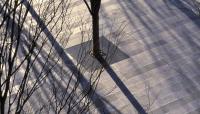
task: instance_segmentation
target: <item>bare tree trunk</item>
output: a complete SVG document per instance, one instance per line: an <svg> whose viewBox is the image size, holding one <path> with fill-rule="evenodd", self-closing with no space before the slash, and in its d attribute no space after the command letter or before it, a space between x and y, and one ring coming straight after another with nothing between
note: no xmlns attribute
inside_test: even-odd
<svg viewBox="0 0 200 114"><path fill-rule="evenodd" d="M2 98L1 101L1 105L0 103L1 107L1 114L5 114L4 113L5 101L4 102Z"/></svg>
<svg viewBox="0 0 200 114"><path fill-rule="evenodd" d="M100 50L99 32L99 15L98 14L94 14L92 17L92 23L93 29L92 27L93 31L93 34L92 32L93 36L92 35L93 38L93 53L96 58L99 54Z"/></svg>
<svg viewBox="0 0 200 114"><path fill-rule="evenodd" d="M93 53L95 57L98 57L100 54L100 47L99 32L99 11L101 4L101 0L91 0L91 7L92 23L93 31L92 35L93 33L92 39L93 37Z"/></svg>

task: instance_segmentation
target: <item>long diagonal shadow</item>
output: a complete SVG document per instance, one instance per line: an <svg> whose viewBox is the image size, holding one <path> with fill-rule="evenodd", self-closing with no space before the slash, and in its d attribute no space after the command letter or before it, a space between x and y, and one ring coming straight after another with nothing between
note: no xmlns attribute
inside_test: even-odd
<svg viewBox="0 0 200 114"><path fill-rule="evenodd" d="M120 89L123 93L128 99L133 106L138 112L140 114L147 114L143 107L141 105L137 100L132 94L126 86L117 75L106 61L102 56L100 56L96 58L98 59L98 60L103 67L104 67L108 74L109 74L116 84Z"/></svg>
<svg viewBox="0 0 200 114"><path fill-rule="evenodd" d="M74 75L79 78L80 78L80 83L82 87L84 87L89 84L90 84L81 72L77 69L76 65L72 62L68 56L64 51L64 50L60 44L56 41L54 37L48 29L45 24L40 17L29 3L29 2L26 1L28 0L24 0L22 3L24 4L26 8L28 8L31 15L33 17L40 27L41 28L43 29L43 33L46 35L50 42L54 47L54 48L57 52L57 53L61 58L64 62L64 63L70 70L70 71L74 72ZM104 106L105 107L106 107L104 102L100 99L101 97L100 95L95 92L94 92L94 96L88 95L90 96L88 96L95 106L98 107L99 104L98 105L95 101L97 100L98 102L99 103ZM110 113L110 111L106 108L103 109L105 110L99 110L99 112L103 114L106 113ZM11 19L9 19L12 21L15 21ZM92 89L92 91L96 91L93 89ZM0 7L1 9L1 4ZM16 24L15 22L14 24Z"/></svg>

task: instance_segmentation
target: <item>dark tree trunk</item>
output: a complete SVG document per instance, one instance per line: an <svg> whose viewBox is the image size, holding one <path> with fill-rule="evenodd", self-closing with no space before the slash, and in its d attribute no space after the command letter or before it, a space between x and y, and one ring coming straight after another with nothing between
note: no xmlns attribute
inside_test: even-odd
<svg viewBox="0 0 200 114"><path fill-rule="evenodd" d="M93 52L94 56L98 56L100 51L100 47L99 34L99 15L98 14L94 14L92 17L93 31L93 37L92 35L93 39Z"/></svg>
<svg viewBox="0 0 200 114"><path fill-rule="evenodd" d="M97 57L100 55L100 46L99 31L99 11L101 4L101 0L91 0L91 4L92 20L92 25L93 23L92 28L93 32L92 36L93 40L93 54L96 58Z"/></svg>
<svg viewBox="0 0 200 114"><path fill-rule="evenodd" d="M2 112L0 114L4 114L4 110L5 106L4 108L5 104L5 100L2 98L1 97L1 102L0 106L1 110L0 112Z"/></svg>

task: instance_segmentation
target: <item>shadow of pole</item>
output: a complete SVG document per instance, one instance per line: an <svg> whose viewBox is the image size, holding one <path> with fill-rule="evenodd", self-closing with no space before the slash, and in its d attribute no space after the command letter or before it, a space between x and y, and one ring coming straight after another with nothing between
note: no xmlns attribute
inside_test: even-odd
<svg viewBox="0 0 200 114"><path fill-rule="evenodd" d="M147 114L143 107L141 105L137 100L132 94L126 86L117 75L106 61L102 56L98 56L97 58L101 65L104 67L108 74L109 74L116 84L120 89L123 93L128 99L132 105L138 112L140 114Z"/></svg>
<svg viewBox="0 0 200 114"><path fill-rule="evenodd" d="M183 2L185 1L178 0L174 1L171 0L167 1L165 0L165 2L164 0L165 4L169 4L176 7L178 9L183 13L191 20L193 20L193 21L200 29L200 22L196 20L200 19L199 15L195 14L193 10L185 6L187 5Z"/></svg>

